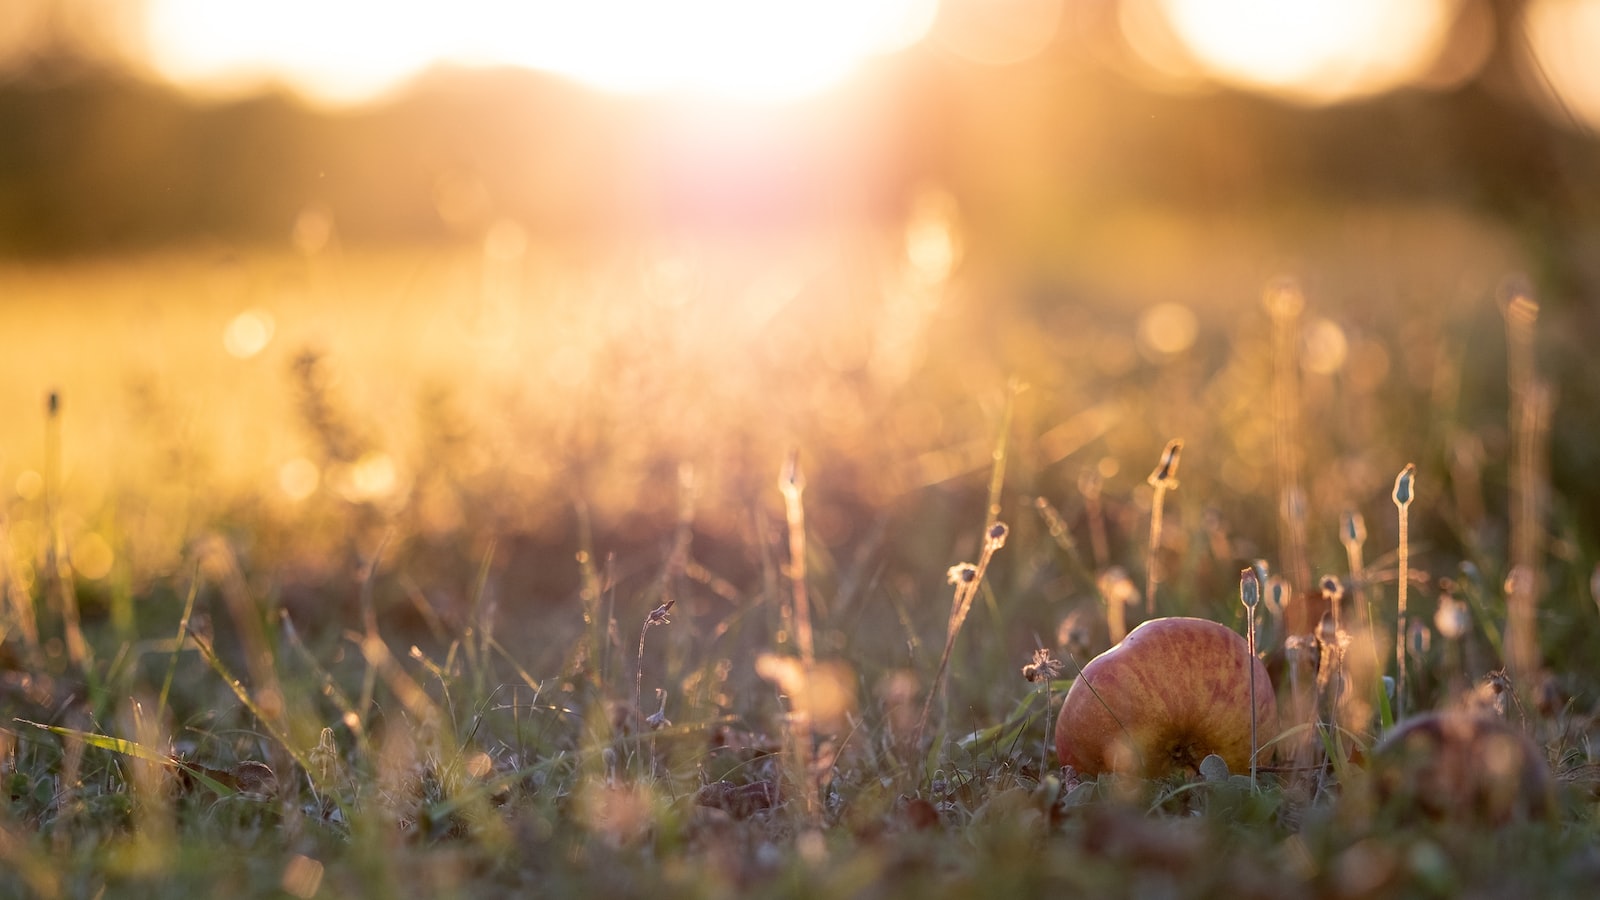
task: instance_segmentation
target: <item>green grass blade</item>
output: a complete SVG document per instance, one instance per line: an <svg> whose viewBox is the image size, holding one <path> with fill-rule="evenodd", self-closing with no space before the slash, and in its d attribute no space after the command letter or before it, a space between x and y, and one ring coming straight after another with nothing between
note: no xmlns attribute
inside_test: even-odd
<svg viewBox="0 0 1600 900"><path fill-rule="evenodd" d="M220 796L229 796L237 792L195 767L171 756L159 752L136 742L93 732L88 732L61 726L49 725L15 717L14 722L34 727L48 732L82 741L85 745L127 756L181 769L207 788Z"/></svg>

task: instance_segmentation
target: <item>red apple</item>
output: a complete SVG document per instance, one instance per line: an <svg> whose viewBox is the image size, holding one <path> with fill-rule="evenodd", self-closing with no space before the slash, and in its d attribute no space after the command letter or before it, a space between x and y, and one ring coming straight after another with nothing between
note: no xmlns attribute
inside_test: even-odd
<svg viewBox="0 0 1600 900"><path fill-rule="evenodd" d="M1262 742L1276 734L1276 704L1267 671L1259 659L1253 660L1244 638L1225 626L1206 619L1175 617L1148 620L1133 630L1122 642L1088 662L1067 693L1055 731L1059 762L1089 776L1112 770L1159 778L1175 771L1197 774L1201 761L1210 754L1218 754L1234 773L1249 772L1251 749L1251 667L1255 668L1256 726Z"/></svg>
<svg viewBox="0 0 1600 900"><path fill-rule="evenodd" d="M1497 717L1459 711L1423 714L1403 721L1385 735L1371 753L1373 781L1379 804L1400 820L1441 819L1496 825L1547 818L1556 809L1554 780L1544 752L1517 728Z"/></svg>

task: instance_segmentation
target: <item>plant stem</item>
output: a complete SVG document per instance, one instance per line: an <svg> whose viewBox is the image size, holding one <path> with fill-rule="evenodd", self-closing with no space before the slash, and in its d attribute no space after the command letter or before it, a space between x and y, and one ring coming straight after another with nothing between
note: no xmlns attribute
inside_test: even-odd
<svg viewBox="0 0 1600 900"><path fill-rule="evenodd" d="M1250 655L1249 672L1251 715L1251 745L1250 772L1252 792L1257 789L1258 750L1259 746L1256 704L1257 700L1257 691L1255 669L1256 652L1255 631L1255 611L1253 607L1247 609L1247 643Z"/></svg>
<svg viewBox="0 0 1600 900"><path fill-rule="evenodd" d="M933 683L918 721L912 746L920 749L934 700L941 694L955 641L971 607L972 602L995 551L1004 545L1008 530L1004 523L996 522L988 527L982 553L976 567L964 563L951 568L951 580L955 586L951 614L947 626L947 638Z"/></svg>
<svg viewBox="0 0 1600 900"><path fill-rule="evenodd" d="M1531 682L1538 658L1535 622L1546 485L1544 475L1551 391L1539 378L1535 368L1535 332L1540 306L1523 285L1513 285L1503 308L1507 330L1507 362L1510 400L1509 425L1512 437L1510 457L1510 571L1506 629L1506 660L1514 686L1523 691Z"/></svg>
<svg viewBox="0 0 1600 900"><path fill-rule="evenodd" d="M801 656L802 676L806 691L811 691L815 657L814 642L806 580L806 541L803 502L804 479L800 471L797 451L791 451L786 459L779 481L779 488L785 502L790 554L790 573L796 642ZM804 712L791 715L792 735L796 753L795 765L803 787L806 813L813 826L819 825L822 813L817 782L811 771L812 749L811 711L808 703Z"/></svg>
<svg viewBox="0 0 1600 900"><path fill-rule="evenodd" d="M1305 491L1301 482L1300 415L1298 356L1295 352L1299 320L1306 300L1294 280L1282 279L1268 285L1263 299L1273 326L1273 430L1279 504L1280 551L1288 577L1293 584L1307 585L1310 581L1306 552ZM1290 633L1302 633L1311 629L1306 604L1291 599L1289 607L1282 612Z"/></svg>
<svg viewBox="0 0 1600 900"><path fill-rule="evenodd" d="M1178 484L1176 476L1183 444L1181 438L1168 441L1157 467L1147 479L1153 489L1149 541L1146 572L1146 619L1154 618L1155 614L1155 593L1160 580L1158 560L1164 517L1164 502L1166 491L1177 488Z"/></svg>
<svg viewBox="0 0 1600 900"><path fill-rule="evenodd" d="M1248 660L1250 694L1251 751L1250 758L1250 770L1252 792L1257 789L1257 777L1259 745L1258 735L1256 670L1257 658L1255 612L1261 596L1261 583L1253 567L1245 567L1240 572L1240 599L1246 610Z"/></svg>
<svg viewBox="0 0 1600 900"><path fill-rule="evenodd" d="M1406 697L1406 640L1408 620L1407 599L1409 577L1408 510L1414 495L1415 464L1408 463L1397 476L1393 493L1393 497L1398 513L1398 568L1396 642L1396 660L1397 664L1394 713L1396 722L1403 717Z"/></svg>

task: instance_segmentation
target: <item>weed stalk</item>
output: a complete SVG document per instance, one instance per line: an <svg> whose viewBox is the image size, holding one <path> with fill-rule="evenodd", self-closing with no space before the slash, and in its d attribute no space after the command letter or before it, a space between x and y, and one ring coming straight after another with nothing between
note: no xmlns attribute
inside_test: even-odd
<svg viewBox="0 0 1600 900"><path fill-rule="evenodd" d="M947 626L947 637L934 680L919 718L912 746L920 749L933 703L942 692L949 662L956 639L970 609L972 602L994 553L1004 545L1008 532L1007 525L997 521L988 528L978 564L962 563L952 567L948 572L948 578L954 589L951 612Z"/></svg>
<svg viewBox="0 0 1600 900"><path fill-rule="evenodd" d="M811 691L815 660L815 651L806 575L806 540L803 495L805 484L799 465L798 451L790 450L779 477L779 490L784 499L788 531L790 558L790 575L796 644L800 654L802 678L805 691ZM812 772L812 729L810 703L805 703L803 709L796 709L791 716L793 739L796 751L796 766L804 791L807 816L813 826L820 824L821 810L817 781Z"/></svg>
<svg viewBox="0 0 1600 900"><path fill-rule="evenodd" d="M1024 666L1022 670L1023 677L1028 681L1040 683L1044 699L1043 715L1044 727L1040 761L1040 783L1044 781L1048 769L1050 740L1052 731L1051 710L1052 705L1051 690L1052 681L1059 676L1062 668L1061 662L1053 658L1048 648L1040 647L1034 651L1031 662Z"/></svg>
<svg viewBox="0 0 1600 900"><path fill-rule="evenodd" d="M1273 409L1274 441L1279 497L1280 549L1288 575L1293 583L1303 585L1310 582L1305 546L1305 492L1301 482L1300 425L1300 406L1297 376L1299 356L1295 347L1299 320L1305 301L1298 285L1292 279L1283 279L1268 285L1263 299L1273 327ZM1296 603L1285 615L1289 633L1302 633L1311 629L1304 603Z"/></svg>
<svg viewBox="0 0 1600 900"><path fill-rule="evenodd" d="M1247 646L1250 658L1249 665L1251 741L1250 772L1252 792L1257 789L1257 779L1259 743L1256 699L1257 689L1255 670L1257 657L1255 615L1261 593L1260 583L1253 567L1244 567L1240 573L1240 599L1246 610Z"/></svg>
<svg viewBox="0 0 1600 900"><path fill-rule="evenodd" d="M1409 621L1407 607L1409 572L1408 511L1414 496L1415 464L1408 463L1397 476L1392 495L1398 513L1398 571L1396 637L1396 656L1395 719L1399 720L1404 714L1407 690L1406 665L1406 640Z"/></svg>
<svg viewBox="0 0 1600 900"><path fill-rule="evenodd" d="M59 392L51 390L46 397L44 481L45 508L48 531L47 571L55 587L68 657L71 663L93 682L91 650L82 632L76 589L61 527L60 507L61 503L62 440L61 435L62 406Z"/></svg>
<svg viewBox="0 0 1600 900"><path fill-rule="evenodd" d="M1080 474L1078 481L1078 489L1084 500L1086 517L1088 521L1094 569L1099 572L1107 566L1109 555L1109 544L1102 500L1102 478L1094 469L1085 469Z"/></svg>
<svg viewBox="0 0 1600 900"><path fill-rule="evenodd" d="M1547 454L1549 411L1552 404L1550 388L1541 382L1535 369L1535 332L1539 311L1539 305L1522 286L1514 286L1502 306L1507 330L1507 358L1510 402L1509 425L1511 436L1510 570L1506 636L1509 669L1513 683L1524 689L1534 682L1533 674L1538 665L1535 607L1539 590L1539 559L1542 552L1545 483L1544 461Z"/></svg>
<svg viewBox="0 0 1600 900"><path fill-rule="evenodd" d="M1154 618L1156 589L1160 581L1158 562L1164 518L1164 501L1167 491L1176 489L1178 485L1177 474L1183 442L1180 438L1167 442L1157 466L1148 477L1147 481L1153 488L1148 552L1146 574L1147 578L1146 597L1146 619Z"/></svg>

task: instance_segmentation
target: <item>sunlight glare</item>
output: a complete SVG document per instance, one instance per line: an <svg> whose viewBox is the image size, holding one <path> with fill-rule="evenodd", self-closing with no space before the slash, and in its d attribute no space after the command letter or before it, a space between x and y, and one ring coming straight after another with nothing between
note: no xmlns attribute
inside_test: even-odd
<svg viewBox="0 0 1600 900"><path fill-rule="evenodd" d="M1525 11L1525 29L1535 57L1544 77L1566 111L1583 120L1592 128L1600 128L1600 0L1534 0Z"/></svg>
<svg viewBox="0 0 1600 900"><path fill-rule="evenodd" d="M942 48L968 61L995 66L1018 64L1038 56L1055 40L1065 12L1063 0L948 0L940 6L934 37Z"/></svg>
<svg viewBox="0 0 1600 900"><path fill-rule="evenodd" d="M962 252L957 223L958 215L954 198L946 191L924 187L915 197L912 211L905 229L905 253L914 279L923 285L934 286L947 281L960 259Z"/></svg>
<svg viewBox="0 0 1600 900"><path fill-rule="evenodd" d="M1192 62L1217 81L1309 103L1327 103L1375 93L1401 86L1423 75L1444 48L1457 3L1446 0L1416 0L1397 4L1388 0L1157 0L1178 44L1192 56ZM1146 56L1161 43L1135 31L1127 37ZM1159 67L1169 68L1170 60L1153 60ZM1124 17L1124 27L1138 20Z"/></svg>
<svg viewBox="0 0 1600 900"><path fill-rule="evenodd" d="M333 4L309 0L215 2L211 0L151 0L147 29L153 64L165 77L196 89L230 93L276 79L324 103L351 103L378 97L433 64L514 65L559 74L600 89L629 93L690 93L737 99L785 99L814 94L843 81L867 59L906 48L926 36L937 13L938 0L823 0L751 3L740 0L588 0L582 3L467 0L453 4L348 0Z"/></svg>
<svg viewBox="0 0 1600 900"><path fill-rule="evenodd" d="M427 9L415 3L382 3L371 0L325 3L312 0L219 3L212 0L155 0L150 7L146 27L155 67L166 77L181 84L223 94L246 91L265 81L280 81L317 99L338 104L366 99L382 94L426 64L439 49Z"/></svg>

